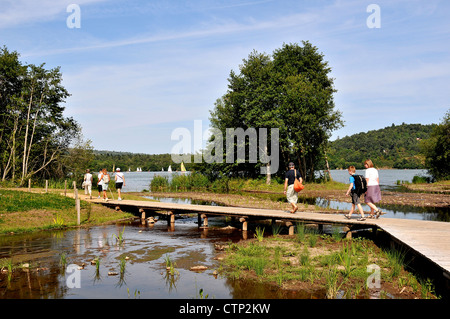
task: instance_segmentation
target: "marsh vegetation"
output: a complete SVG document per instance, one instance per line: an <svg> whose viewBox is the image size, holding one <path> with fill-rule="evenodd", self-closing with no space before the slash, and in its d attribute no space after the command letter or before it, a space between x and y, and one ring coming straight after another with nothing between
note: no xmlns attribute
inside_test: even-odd
<svg viewBox="0 0 450 319"><path fill-rule="evenodd" d="M350 298L394 298L409 299L422 298L426 299L435 298L433 283L428 279L419 279L410 272L406 271L405 252L393 250L384 250L376 246L371 240L363 238L344 239L337 230L330 234L320 234L313 229L298 223L295 236L277 234L263 238L264 229L258 228L254 239L230 244L223 263L222 272L235 279L246 279L268 283L284 290L306 290L321 298ZM380 286L375 287L372 281L374 269L378 270Z"/></svg>

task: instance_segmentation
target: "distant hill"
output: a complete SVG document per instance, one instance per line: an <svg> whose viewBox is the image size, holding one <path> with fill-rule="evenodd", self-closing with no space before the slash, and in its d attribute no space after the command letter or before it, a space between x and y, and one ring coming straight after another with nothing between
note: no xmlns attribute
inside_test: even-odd
<svg viewBox="0 0 450 319"><path fill-rule="evenodd" d="M424 157L420 153L420 146L421 140L429 138L431 132L435 124L428 125L416 124L404 124L400 125L392 125L379 130L375 130L364 133L360 133L338 139L330 143L330 148L328 152L328 158L330 169L346 168L352 164L358 169L364 169L363 164L365 160L370 158L377 168L398 168L403 169L424 168Z"/></svg>
<svg viewBox="0 0 450 319"><path fill-rule="evenodd" d="M138 153L122 152L102 150L93 150L94 158L91 162L89 167L102 168L106 168L111 171L113 167L117 168L118 166L123 171L128 171L128 169L135 172L138 167L142 169L142 171L161 171L163 168L166 172L170 164L173 171L180 170L180 164L174 163L171 158L171 154L148 154ZM190 164L186 164L186 169L190 168Z"/></svg>

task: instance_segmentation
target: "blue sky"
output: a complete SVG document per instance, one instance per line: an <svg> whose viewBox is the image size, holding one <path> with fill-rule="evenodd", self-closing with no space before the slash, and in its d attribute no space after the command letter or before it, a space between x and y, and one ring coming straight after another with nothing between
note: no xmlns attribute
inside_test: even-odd
<svg viewBox="0 0 450 319"><path fill-rule="evenodd" d="M209 127L209 111L213 109L215 100L226 93L229 73L238 70L241 63L254 50L270 54L285 43L299 43L307 39L321 51L331 67L336 89L335 100L336 108L342 112L345 126L333 133L332 139L402 123L439 123L450 106L450 1L427 0L371 1L231 0L193 1L157 0L152 1L86 0L0 0L0 44L19 52L24 63L39 64L45 62L48 68L61 66L65 86L71 95L66 102L66 115L74 117L82 126L84 137L91 140L95 149L137 152L152 154L169 153L177 141L171 140L171 133L181 126L193 132L194 120L202 120L203 131ZM80 7L81 28L68 28L66 20L72 14L65 9L73 3ZM367 19L373 12L365 11L372 2L380 7L380 28L368 28Z"/></svg>

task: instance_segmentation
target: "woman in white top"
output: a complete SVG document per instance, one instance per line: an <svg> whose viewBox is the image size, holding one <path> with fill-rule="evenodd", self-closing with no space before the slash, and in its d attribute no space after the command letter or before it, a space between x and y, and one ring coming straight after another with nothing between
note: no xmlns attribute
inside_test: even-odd
<svg viewBox="0 0 450 319"><path fill-rule="evenodd" d="M376 218L378 218L382 212L377 207L375 204L381 201L381 193L379 185L379 178L378 171L374 167L373 162L369 159L363 163L366 169L365 173L365 177L367 182L367 191L365 195L365 203L371 208L370 217L372 219L376 213Z"/></svg>

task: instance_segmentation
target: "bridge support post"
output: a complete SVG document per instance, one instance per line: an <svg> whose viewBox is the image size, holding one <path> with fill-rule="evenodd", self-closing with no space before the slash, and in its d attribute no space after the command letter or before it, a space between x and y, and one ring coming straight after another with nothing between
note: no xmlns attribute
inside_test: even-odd
<svg viewBox="0 0 450 319"><path fill-rule="evenodd" d="M201 225L201 226L198 227L201 227L208 228L208 216L205 214L199 214L200 218L199 216L199 225ZM202 218L203 220L203 225L202 225L201 220Z"/></svg>
<svg viewBox="0 0 450 319"><path fill-rule="evenodd" d="M168 213L167 211L167 218L168 226L173 227L175 222L175 214L174 216L173 212L169 211Z"/></svg>
<svg viewBox="0 0 450 319"><path fill-rule="evenodd" d="M242 223L242 229L243 231L247 231L247 224L248 222L246 217L242 217L238 220Z"/></svg>
<svg viewBox="0 0 450 319"><path fill-rule="evenodd" d="M286 226L288 227L289 231L289 235L292 235L290 236L294 235L294 226L292 222L288 221L287 223L286 221Z"/></svg>
<svg viewBox="0 0 450 319"><path fill-rule="evenodd" d="M139 208L139 213L141 213L141 219L145 219L146 218L146 214L144 209L143 208Z"/></svg>

